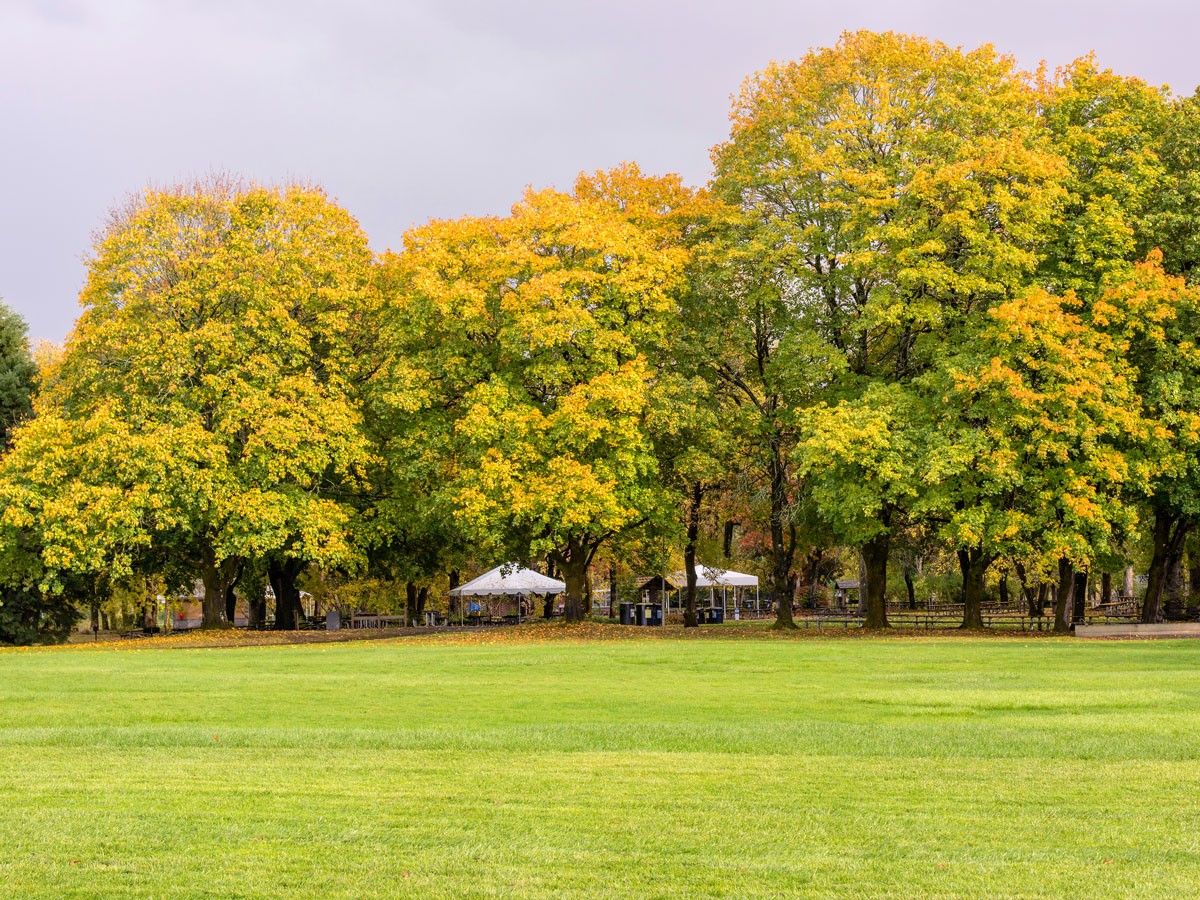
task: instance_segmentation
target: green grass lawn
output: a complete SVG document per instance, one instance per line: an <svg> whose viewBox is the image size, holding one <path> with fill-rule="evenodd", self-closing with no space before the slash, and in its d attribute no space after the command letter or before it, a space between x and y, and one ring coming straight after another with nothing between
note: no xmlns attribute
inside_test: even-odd
<svg viewBox="0 0 1200 900"><path fill-rule="evenodd" d="M1200 890L1200 643L945 639L678 640L480 644L453 639L227 649L64 650L0 653L0 898L422 898L450 897L821 898L1187 898Z"/></svg>

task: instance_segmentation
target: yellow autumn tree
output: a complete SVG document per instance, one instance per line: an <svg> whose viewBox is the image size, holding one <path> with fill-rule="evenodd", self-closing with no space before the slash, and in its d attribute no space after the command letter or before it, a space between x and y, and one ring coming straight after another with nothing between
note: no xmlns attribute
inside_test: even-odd
<svg viewBox="0 0 1200 900"><path fill-rule="evenodd" d="M507 217L434 222L407 234L403 253L384 263L390 271L380 339L389 349L373 381L377 400L404 412L412 440L393 442L392 466L423 480L435 468L428 505L451 512L463 529L490 551L523 560L544 556L566 581L566 616L573 621L583 617L583 583L592 558L603 544L675 513L659 477L649 422L657 385L656 371L678 320L678 292L683 288L687 254L677 237L697 197L674 178L650 178L629 166L579 179L574 192L529 191Z"/></svg>
<svg viewBox="0 0 1200 900"><path fill-rule="evenodd" d="M38 400L37 417L20 431L0 471L0 498L4 505L0 540L11 544L23 531L36 533L46 584L69 572L128 573L146 554L170 558L204 581L203 624L220 623L228 589L245 560L271 552L324 562L345 556L347 513L329 490L354 483L366 456L353 384L359 357L356 346L370 302L371 253L358 223L317 189L246 187L221 178L190 186L147 193L118 211L97 240L80 300L84 310Z"/></svg>

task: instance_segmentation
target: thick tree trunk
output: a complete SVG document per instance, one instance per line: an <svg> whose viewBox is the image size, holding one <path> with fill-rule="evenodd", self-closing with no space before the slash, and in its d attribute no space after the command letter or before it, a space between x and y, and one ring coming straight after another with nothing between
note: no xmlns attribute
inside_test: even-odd
<svg viewBox="0 0 1200 900"><path fill-rule="evenodd" d="M1038 582L1035 598L1032 602L1031 615L1039 617L1044 615L1047 598L1051 586L1045 582Z"/></svg>
<svg viewBox="0 0 1200 900"><path fill-rule="evenodd" d="M590 566L585 569L583 603L583 611L584 619L591 618L593 610L593 589Z"/></svg>
<svg viewBox="0 0 1200 900"><path fill-rule="evenodd" d="M912 573L909 567L905 566L903 573L908 601L908 608L911 610L917 610L917 604L915 594L915 586Z"/></svg>
<svg viewBox="0 0 1200 900"><path fill-rule="evenodd" d="M1134 596L1135 580L1135 574L1134 567L1130 565L1125 567L1123 575L1123 592L1125 597L1130 598Z"/></svg>
<svg viewBox="0 0 1200 900"><path fill-rule="evenodd" d="M1142 623L1151 623L1159 621L1162 615L1161 604L1169 566L1172 560L1178 553L1187 534L1189 523L1185 520L1160 510L1156 510L1152 532L1153 550L1148 575L1147 590L1143 601L1141 619Z"/></svg>
<svg viewBox="0 0 1200 900"><path fill-rule="evenodd" d="M1066 557L1059 560L1059 580L1054 607L1055 618L1054 631L1062 633L1069 632L1071 627L1072 596L1074 592L1075 573L1074 567Z"/></svg>
<svg viewBox="0 0 1200 900"><path fill-rule="evenodd" d="M992 561L991 557L978 547L967 550L958 550L957 555L963 580L963 593L964 615L960 627L964 629L982 629L984 626L982 618L982 606L984 594L984 583L986 572Z"/></svg>
<svg viewBox="0 0 1200 900"><path fill-rule="evenodd" d="M1189 574L1189 605L1200 605L1200 552L1194 549L1191 552Z"/></svg>
<svg viewBox="0 0 1200 900"><path fill-rule="evenodd" d="M564 561L561 567L562 578L565 583L564 618L567 623L578 623L583 621L585 616L585 597L586 563L580 560Z"/></svg>
<svg viewBox="0 0 1200 900"><path fill-rule="evenodd" d="M1009 590L1007 569L1001 575L998 582L999 600L1002 608L1007 608L1009 601Z"/></svg>
<svg viewBox="0 0 1200 900"><path fill-rule="evenodd" d="M428 600L429 589L427 585L422 585L419 590L416 601L416 619L419 624L424 624L424 618L425 610Z"/></svg>
<svg viewBox="0 0 1200 900"><path fill-rule="evenodd" d="M1103 572L1101 582L1101 592L1100 603L1105 604L1111 603L1112 598L1112 574L1108 572Z"/></svg>
<svg viewBox="0 0 1200 900"><path fill-rule="evenodd" d="M886 577L888 557L890 546L890 534L885 531L861 547L861 552L866 583L866 608L863 628L869 630L878 630L888 628L886 608Z"/></svg>
<svg viewBox="0 0 1200 900"><path fill-rule="evenodd" d="M684 627L698 627L696 593L696 546L698 542L700 510L702 499L702 487L700 483L694 483L692 490L691 502L688 513L687 538L684 555L686 578L686 592L684 618Z"/></svg>
<svg viewBox="0 0 1200 900"><path fill-rule="evenodd" d="M405 626L412 627L417 624L418 614L417 608L418 590L416 583L410 580L406 582Z"/></svg>
<svg viewBox="0 0 1200 900"><path fill-rule="evenodd" d="M267 567L268 579L275 597L275 609L274 630L293 630L298 627L301 608L299 592L295 583L305 564L302 560L286 557L279 560L269 561Z"/></svg>
<svg viewBox="0 0 1200 900"><path fill-rule="evenodd" d="M219 627L223 622L227 594L230 586L234 581L241 566L241 559L229 558L218 562L212 549L205 548L201 570L201 578L204 589L202 605L202 627Z"/></svg>
<svg viewBox="0 0 1200 900"><path fill-rule="evenodd" d="M93 632L98 632L100 628L100 613L98 604L92 603L90 606L90 624Z"/></svg>

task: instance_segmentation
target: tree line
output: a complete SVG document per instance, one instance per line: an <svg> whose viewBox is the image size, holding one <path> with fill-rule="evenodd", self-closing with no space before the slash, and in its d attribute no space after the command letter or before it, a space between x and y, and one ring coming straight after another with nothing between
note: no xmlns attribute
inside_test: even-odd
<svg viewBox="0 0 1200 900"><path fill-rule="evenodd" d="M17 329L0 328L0 356L20 358L0 380L0 402L21 381L27 399L5 415L6 452L0 464L0 635L12 641L60 631L72 605L137 576L204 585L204 625L226 621L235 583L272 583L278 624L293 617L302 573L352 593L367 584L404 584L410 613L434 584L476 562L510 559L539 564L564 579L566 620L585 618L589 571L599 561L649 567L682 555L688 576L686 624L695 624L697 547L726 521L749 533L781 627L790 627L799 580L814 586L824 564L849 548L862 561L866 628L887 628L887 573L920 543L956 561L966 627L982 627L983 600L998 568L1015 572L1031 605L1053 584L1055 628L1068 629L1085 573L1115 572L1140 559L1149 573L1141 617L1152 622L1200 520L1200 222L1200 101L1102 68L1090 55L1055 72L1028 73L989 46L967 51L911 35L863 32L749 76L732 105L730 138L713 149L713 181L702 189L628 165L579 177L572 190L528 190L507 215L432 221L408 232L399 251L374 255L357 221L315 186L258 187L225 176L147 192L115 210L94 244L77 324L63 347L34 369Z"/></svg>

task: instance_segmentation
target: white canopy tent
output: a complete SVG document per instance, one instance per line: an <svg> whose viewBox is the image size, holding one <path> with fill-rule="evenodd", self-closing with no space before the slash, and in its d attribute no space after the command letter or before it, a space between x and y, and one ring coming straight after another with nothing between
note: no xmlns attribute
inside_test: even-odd
<svg viewBox="0 0 1200 900"><path fill-rule="evenodd" d="M460 597L473 596L527 596L533 594L547 594L565 592L565 583L520 566L515 563L508 563L497 567L458 587L451 589L448 593L452 596ZM518 621L520 618L520 608L518 604Z"/></svg>
<svg viewBox="0 0 1200 900"><path fill-rule="evenodd" d="M757 576L730 570L715 569L704 565L697 565L696 570L697 579L696 583L697 587L713 588L718 587L758 587L759 581ZM686 571L681 570L666 577L677 588L687 587Z"/></svg>
<svg viewBox="0 0 1200 900"><path fill-rule="evenodd" d="M759 610L759 578L754 575L710 567L705 565L696 565L696 588L708 588L710 592L710 600L715 606L715 589L719 586L722 590L722 610L726 607L727 588L755 588L755 612ZM686 588L687 582L687 574L685 570L681 570L667 576L666 580L677 589L677 593Z"/></svg>

